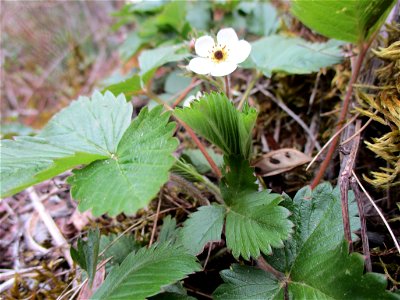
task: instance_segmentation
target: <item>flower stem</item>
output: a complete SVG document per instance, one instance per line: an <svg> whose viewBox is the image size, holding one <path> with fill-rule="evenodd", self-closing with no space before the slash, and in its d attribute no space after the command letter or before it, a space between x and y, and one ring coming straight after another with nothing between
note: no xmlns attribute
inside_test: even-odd
<svg viewBox="0 0 400 300"><path fill-rule="evenodd" d="M229 99L231 98L230 87L230 79L229 75L226 75L224 79L225 79L225 89L227 98Z"/></svg>
<svg viewBox="0 0 400 300"><path fill-rule="evenodd" d="M246 89L242 96L237 108L239 110L241 110L251 91L260 77L262 76L262 73L258 72L255 70L253 73L253 77L249 84L248 84Z"/></svg>

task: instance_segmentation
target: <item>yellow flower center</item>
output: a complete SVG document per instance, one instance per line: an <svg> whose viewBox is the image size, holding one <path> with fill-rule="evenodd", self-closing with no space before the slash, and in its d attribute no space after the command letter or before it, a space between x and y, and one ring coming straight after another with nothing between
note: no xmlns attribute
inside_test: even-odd
<svg viewBox="0 0 400 300"><path fill-rule="evenodd" d="M209 58L215 63L218 63L226 61L228 57L228 49L224 46L219 45L215 45L211 51L210 52Z"/></svg>

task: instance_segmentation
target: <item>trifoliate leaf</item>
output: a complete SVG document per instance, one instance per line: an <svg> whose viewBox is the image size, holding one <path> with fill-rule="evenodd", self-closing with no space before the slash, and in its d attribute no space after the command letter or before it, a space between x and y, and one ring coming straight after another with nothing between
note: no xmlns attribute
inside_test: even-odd
<svg viewBox="0 0 400 300"><path fill-rule="evenodd" d="M75 262L79 264L81 268L87 271L89 279L89 285L92 285L93 280L95 275L98 261L99 248L100 240L100 232L97 228L94 230L90 230L88 234L87 241L82 240L78 238L77 249L71 247L70 252L72 257Z"/></svg>
<svg viewBox="0 0 400 300"><path fill-rule="evenodd" d="M313 191L308 187L299 190L292 201L287 198L283 204L292 212L291 220L295 223L295 231L291 239L285 243L284 249L276 249L273 256L269 257L268 261L277 269L283 272L289 272L295 261L301 260L301 255L307 255L312 247L317 248L312 251L316 254L317 250L322 256L325 251L334 249L340 244L344 237L341 209L340 193L338 188L333 189L329 183L325 183L317 186ZM352 192L349 195L349 204L350 224L353 232L360 228L359 218L355 216L359 213ZM320 237L324 237L322 242Z"/></svg>
<svg viewBox="0 0 400 300"><path fill-rule="evenodd" d="M221 273L225 283L216 290L214 295L216 299L283 299L286 285L288 299L400 299L393 294L386 291L386 281L383 275L374 273L363 274L363 257L357 253L349 255L347 243L343 241L343 231L340 202L340 195L337 189L333 190L329 184L321 184L312 191L308 188L300 190L293 201L287 199L283 202L293 213L292 218L296 226L294 236L289 240L285 241L285 249L274 249L273 255L268 258L268 262L276 269L285 274L285 279L281 280L274 278L271 274L253 267L243 267L234 266L232 270L226 270ZM358 221L351 205L350 212L352 225L356 230Z"/></svg>
<svg viewBox="0 0 400 300"><path fill-rule="evenodd" d="M97 92L90 98L81 97L53 117L41 133L34 137L18 137L13 140L1 140L1 196L5 197L16 193L27 187L51 178L76 166L90 163L96 160L106 159L113 155L122 136L130 123L132 111L132 105L126 102L123 94L116 98L108 92L103 95Z"/></svg>
<svg viewBox="0 0 400 300"><path fill-rule="evenodd" d="M341 43L337 41L332 40L325 43L312 43L300 38L286 37L279 35L272 35L258 40L252 44L252 50L250 56L251 66L256 68L263 72L265 76L270 77L275 72L283 72L291 74L307 74L319 71L321 68L330 66L341 62L343 58L340 47Z"/></svg>
<svg viewBox="0 0 400 300"><path fill-rule="evenodd" d="M289 275L285 282L280 282L269 273L254 267L234 265L231 270L225 270L220 273L225 283L218 287L213 296L214 299L224 299L228 300L235 299L285 299L285 285L287 285L287 294L289 299L335 299L339 300L348 299L400 299L400 296L386 290L387 283L383 274L373 273L369 273L363 274L363 265L364 261L362 257L359 253L348 254L348 244L344 241L334 249L328 251L321 255L315 256L313 252L309 252L306 261Z"/></svg>
<svg viewBox="0 0 400 300"><path fill-rule="evenodd" d="M195 257L190 255L181 247L177 247L167 244L157 245L150 248L142 248L136 253L132 253L123 261L119 267L115 267L108 276L101 287L93 294L93 299L105 299L109 300L116 299L120 300L125 299L144 299L160 292L161 287L175 282L184 278L188 275L192 273L200 270L200 265L195 261Z"/></svg>
<svg viewBox="0 0 400 300"><path fill-rule="evenodd" d="M376 0L328 1L318 1L296 0L291 3L292 13L298 18L307 26L316 31L328 37L350 42L357 43L367 40L382 24L393 5L396 1L392 0Z"/></svg>
<svg viewBox="0 0 400 300"><path fill-rule="evenodd" d="M169 113L162 113L162 107L158 106L152 110L142 109L138 117L134 120L126 131L118 145L117 151L108 159L95 162L80 170L75 170L73 176L67 180L71 185L71 195L79 201L79 209L84 210L91 209L96 216L107 212L113 216L121 212L132 213L145 206L156 195L160 188L168 179L168 172L175 160L171 153L176 149L178 142L172 136L175 127L174 123L168 123Z"/></svg>
<svg viewBox="0 0 400 300"><path fill-rule="evenodd" d="M218 146L227 156L236 155L241 156L248 160L250 155L251 145L251 133L255 123L257 113L255 109L246 107L243 112L239 112L225 95L221 93L213 93L204 95L199 101L192 102L190 107L176 109L174 114L186 123L197 133L201 135L211 142Z"/></svg>
<svg viewBox="0 0 400 300"><path fill-rule="evenodd" d="M190 254L197 255L202 252L203 248L208 242L220 240L224 222L225 214L225 207L218 205L212 205L210 206L203 206L199 208L197 212L191 214L189 218L185 221L184 226L181 232L182 236L181 241Z"/></svg>

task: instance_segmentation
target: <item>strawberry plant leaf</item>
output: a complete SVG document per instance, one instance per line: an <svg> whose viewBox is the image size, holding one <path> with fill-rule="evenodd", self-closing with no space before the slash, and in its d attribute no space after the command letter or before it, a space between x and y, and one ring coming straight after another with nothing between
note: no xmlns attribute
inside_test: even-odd
<svg viewBox="0 0 400 300"><path fill-rule="evenodd" d="M214 293L215 299L283 299L287 285L287 295L292 299L400 299L386 290L386 281L383 275L374 273L363 274L363 258L359 253L348 254L348 245L344 241L339 192L328 184L320 184L313 192L307 187L299 191L292 202L288 197L283 203L293 212L292 219L296 226L296 232L290 240L285 241L285 249L274 249L273 256L268 257L268 261L272 266L285 274L286 278L280 281L265 271L253 267L241 266L233 266L232 270L222 271L221 275L225 282ZM357 230L359 222L354 216L356 212L351 204L350 209L352 228Z"/></svg>
<svg viewBox="0 0 400 300"><path fill-rule="evenodd" d="M92 285L93 280L95 275L98 261L99 248L100 242L100 232L98 228L95 229L88 232L87 242L79 238L77 244L77 249L71 247L70 252L72 257L75 262L79 264L81 268L87 271L89 279L89 285Z"/></svg>
<svg viewBox="0 0 400 300"><path fill-rule="evenodd" d="M246 159L250 157L251 141L251 133L255 123L257 113L255 109L245 106L242 112L237 111L234 106L225 94L213 92L204 96L198 101L192 102L190 107L180 108L175 109L175 115L189 125L194 131L219 147L227 156L236 155L242 156Z"/></svg>
<svg viewBox="0 0 400 300"><path fill-rule="evenodd" d="M288 219L290 212L285 208L278 205L283 199L279 194L273 194L268 191L259 192L255 191L252 192L247 190L237 195L237 198L231 200L231 204L227 213L226 222L226 241L228 248L232 249L233 256L237 258L241 255L245 259L249 261L250 257L256 258L260 256L260 251L269 255L272 251L271 247L283 247L283 240L287 239L291 234L293 225Z"/></svg>
<svg viewBox="0 0 400 300"><path fill-rule="evenodd" d="M133 213L147 204L157 193L162 185L168 180L169 170L175 162L174 157L170 154L176 149L178 142L172 135L175 127L175 123L169 123L169 113L161 113L163 107L159 106L150 111L146 108L141 110L140 114L131 124L123 136L114 155L105 160L94 162L82 169L74 171L74 175L67 179L71 186L71 193L74 199L78 199L80 210L92 209L94 215L99 215L107 212L113 216L121 212Z"/></svg>
<svg viewBox="0 0 400 300"><path fill-rule="evenodd" d="M298 18L307 26L316 31L328 37L350 42L357 43L365 41L381 26L390 10L396 1L392 0L371 0L367 1L363 0L345 1L318 1L294 0L291 6L292 13Z"/></svg>
<svg viewBox="0 0 400 300"><path fill-rule="evenodd" d="M109 91L113 93L115 95L119 95L123 93L126 97L129 97L136 94L141 92L142 90L142 80L140 76L136 74L131 77L120 82L107 86L103 91L104 92Z"/></svg>
<svg viewBox="0 0 400 300"><path fill-rule="evenodd" d="M250 66L259 69L265 76L270 77L276 72L282 72L292 74L307 74L319 71L321 68L330 66L341 62L343 58L340 47L341 43L334 40L329 41L326 43L312 43L300 38L287 37L279 35L272 35L258 40L252 44L252 49L250 57L245 64L250 60Z"/></svg>
<svg viewBox="0 0 400 300"><path fill-rule="evenodd" d="M126 257L119 267L115 267L108 276L101 287L97 290L93 296L94 299L142 299L159 293L162 287L175 282L184 278L189 274L201 270L200 265L195 261L195 257L186 253L182 247L173 246L167 243L159 245L155 245L150 248L142 248L136 253L132 253Z"/></svg>
<svg viewBox="0 0 400 300"><path fill-rule="evenodd" d="M130 123L132 111L132 105L126 102L123 94L115 98L112 93L107 92L104 96L96 91L91 98L81 97L53 117L41 132L36 137L18 137L13 140L1 140L1 196L4 197L12 195L30 186L48 179L79 165L90 163L96 160L105 159L109 157L114 153L121 138Z"/></svg>
<svg viewBox="0 0 400 300"><path fill-rule="evenodd" d="M232 249L233 256L237 258L241 255L245 259L249 261L250 257L257 258L261 253L270 254L272 250L270 246L277 247L283 247L283 241L289 237L292 231L293 224L288 218L290 213L288 209L278 205L283 199L282 195L270 193L266 190L259 192L257 191L258 187L255 183L256 179L253 174L253 171L246 160L237 160L231 158L227 159L231 171L223 178L221 189L223 198L228 207L225 228L226 242L229 249Z"/></svg>
<svg viewBox="0 0 400 300"><path fill-rule="evenodd" d="M177 227L176 218L171 218L170 214L163 219L163 224L158 237L158 242L160 243L169 242L174 243L176 240L180 229L177 229Z"/></svg>
<svg viewBox="0 0 400 300"><path fill-rule="evenodd" d="M181 241L190 254L197 255L201 253L207 243L213 241L219 241L221 238L225 215L225 207L218 205L212 205L210 206L202 206L185 221L184 226L181 232L182 236Z"/></svg>

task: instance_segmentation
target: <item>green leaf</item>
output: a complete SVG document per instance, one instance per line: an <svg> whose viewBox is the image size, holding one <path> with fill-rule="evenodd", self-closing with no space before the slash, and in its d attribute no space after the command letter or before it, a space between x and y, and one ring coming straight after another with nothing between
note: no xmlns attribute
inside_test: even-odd
<svg viewBox="0 0 400 300"><path fill-rule="evenodd" d="M178 234L179 231L176 226L176 218L171 218L170 214L163 219L163 224L159 234L158 241L160 243L169 242L173 243L176 241Z"/></svg>
<svg viewBox="0 0 400 300"><path fill-rule="evenodd" d="M121 212L132 213L145 206L156 195L160 188L168 179L168 172L175 160L171 154L176 149L178 142L172 135L176 124L167 122L170 116L168 112L161 114L163 107L159 106L152 110L142 109L139 115L131 124L123 136L115 153L105 160L94 162L80 170L75 170L73 176L69 177L68 181L71 185L71 193L74 199L79 200L79 210L92 209L94 215L99 215L107 212L113 216Z"/></svg>
<svg viewBox="0 0 400 300"><path fill-rule="evenodd" d="M107 265L107 267L111 266L112 267L120 265L125 258L131 253L139 250L140 246L135 240L133 236L129 235L124 235L118 238L116 234L111 234L107 236L101 236L100 243L99 252L105 251L102 257L103 261L104 260L111 257L111 259Z"/></svg>
<svg viewBox="0 0 400 300"><path fill-rule="evenodd" d="M122 59L125 61L129 60L132 57L137 53L141 46L147 42L147 40L140 37L136 31L132 31L134 32L129 33L125 40L119 48L118 51Z"/></svg>
<svg viewBox="0 0 400 300"><path fill-rule="evenodd" d="M142 91L142 80L140 76L136 74L131 77L125 80L118 83L107 86L102 92L110 91L112 93L117 96L117 95L124 94L129 100L129 97Z"/></svg>
<svg viewBox="0 0 400 300"><path fill-rule="evenodd" d="M350 42L357 43L365 41L381 26L390 10L396 1L392 0L372 0L334 1L319 1L296 0L291 3L292 13L298 18L307 26L316 31L328 37Z"/></svg>
<svg viewBox="0 0 400 300"><path fill-rule="evenodd" d="M170 73L166 79L164 89L166 93L171 95L175 95L185 89L190 85L192 79L188 77L183 76L183 73L179 71L175 71Z"/></svg>
<svg viewBox="0 0 400 300"><path fill-rule="evenodd" d="M187 4L187 10L186 19L192 27L196 29L197 30L208 30L211 22L212 20L210 7L211 9L211 3L207 1L189 1L185 4Z"/></svg>
<svg viewBox="0 0 400 300"><path fill-rule="evenodd" d="M241 255L244 259L249 260L251 256L256 259L260 256L260 251L269 255L272 251L271 247L283 247L283 240L287 239L291 234L293 225L288 219L290 212L285 208L278 205L283 199L279 194L272 194L267 191L257 192L244 191L238 195L238 197L229 201L233 204L230 204L226 219L226 241L228 248L232 249L233 256L237 258Z"/></svg>
<svg viewBox="0 0 400 300"><path fill-rule="evenodd" d="M276 249L273 256L269 258L269 262L276 268L283 272L289 272L295 261L301 260L302 253L306 255L310 249L304 247L309 243L310 247L317 247L313 252L319 251L321 255L326 251L334 249L340 245L344 237L341 207L340 193L338 188L333 189L329 183L319 184L312 192L309 187L305 187L297 192L293 200L287 200L283 203L292 213L291 219L294 223L296 229L290 241L286 242L284 249ZM349 206L350 224L353 232L360 228L360 222L358 216L358 210L355 202L353 193L349 193ZM323 243L319 240L322 235L324 238Z"/></svg>
<svg viewBox="0 0 400 300"><path fill-rule="evenodd" d="M283 299L283 297L279 298L275 297L280 291L277 279L273 275L258 268L233 264L229 270L224 270L219 273L225 283L219 286L213 293L213 299L217 300L222 299L231 300L235 299L240 300L244 299L248 300L255 299L253 300L267 299Z"/></svg>
<svg viewBox="0 0 400 300"><path fill-rule="evenodd" d="M190 163L196 168L199 173L203 174L207 173L211 171L211 167L207 160L205 158L201 151L197 149L185 149L183 152L181 157L186 161ZM212 148L207 148L207 152L216 164L218 167L222 168L223 164L223 156L215 152Z"/></svg>
<svg viewBox="0 0 400 300"><path fill-rule="evenodd" d="M269 273L254 267L233 265L232 270L225 270L220 273L225 283L218 287L213 296L214 299L284 299L284 287L287 283L287 292L290 299L335 299L339 300L346 299L400 299L400 296L386 290L387 283L384 274L370 273L363 274L363 265L364 261L361 255L357 253L348 254L348 244L344 241L334 249L326 252L322 255L316 256L312 251L308 253L307 262L302 264L302 268L296 269L296 273L290 273L290 279L286 279L286 283L280 282Z"/></svg>
<svg viewBox="0 0 400 300"><path fill-rule="evenodd" d="M308 187L299 191L293 201L287 199L283 202L293 213L292 219L296 226L296 231L292 238L286 241L284 249L274 249L273 256L268 256L268 262L276 269L285 274L286 279L279 281L266 272L252 267L243 267L235 268L231 271L226 270L222 275L225 283L216 290L215 294L217 299L259 299L261 294L265 299L283 299L284 287L287 284L289 298L296 299L399 299L385 290L386 282L383 275L374 273L363 274L363 258L359 253L348 254L348 246L343 240L343 231L340 202L340 195L338 189L334 189L328 184L321 184L312 191ZM353 203L350 208L352 229L358 229L359 220L354 217L356 213ZM246 280L245 274L253 274L252 280ZM265 284L269 287L262 288L261 284Z"/></svg>
<svg viewBox="0 0 400 300"><path fill-rule="evenodd" d="M169 26L176 30L179 33L181 33L184 27L186 20L185 21L186 13L186 2L178 1L172 1L167 3L164 8L162 12L158 15L157 19L157 26Z"/></svg>
<svg viewBox="0 0 400 300"><path fill-rule="evenodd" d="M41 133L34 137L18 137L13 140L2 140L0 150L1 158L1 196L6 197L21 191L27 187L51 178L76 166L90 163L96 160L106 159L114 154L121 138L130 123L132 111L132 106L125 99L122 94L116 98L108 91L104 96L96 91L91 98L81 97L53 117Z"/></svg>
<svg viewBox="0 0 400 300"><path fill-rule="evenodd" d="M307 74L319 71L321 68L330 66L341 62L343 58L339 47L341 44L337 41L332 40L325 43L311 43L299 38L286 37L278 35L272 35L258 40L252 44L252 50L250 56L251 63L245 67L255 67L269 77L275 72L283 72L291 74Z"/></svg>
<svg viewBox="0 0 400 300"><path fill-rule="evenodd" d="M87 241L83 241L82 239L78 239L77 249L71 247L70 251L72 259L81 266L81 268L87 271L89 279L89 285L91 286L95 275L98 261L99 248L100 240L100 232L98 228L90 230L88 234Z"/></svg>
<svg viewBox="0 0 400 300"><path fill-rule="evenodd" d="M132 253L124 260L120 266L113 269L106 279L101 287L93 294L93 299L108 299L106 300L116 299L120 300L125 299L142 299L156 294L160 291L161 287L173 283L186 277L187 275L200 270L199 264L195 262L195 257L187 254L183 248L174 246L167 243L165 244L157 245L150 248L142 248L136 253Z"/></svg>
<svg viewBox="0 0 400 300"><path fill-rule="evenodd" d="M205 95L198 101L192 102L190 107L175 109L175 115L186 123L196 132L204 137L211 142L218 146L227 156L236 155L241 156L248 160L251 152L251 135L257 115L255 108L245 108L242 112L238 112L234 106L224 94L214 92Z"/></svg>
<svg viewBox="0 0 400 300"><path fill-rule="evenodd" d="M249 2L241 2L236 9L238 12L246 15L246 29L251 33L259 35L266 36L270 35L276 32L278 28L279 24L279 20L277 11L273 5L269 3Z"/></svg>
<svg viewBox="0 0 400 300"><path fill-rule="evenodd" d="M139 65L141 70L141 74L145 81L149 75L156 70L159 67L167 63L172 62L179 61L189 56L188 50L182 45L174 45L170 46L166 46L144 51L140 54L139 59Z"/></svg>
<svg viewBox="0 0 400 300"><path fill-rule="evenodd" d="M221 236L225 215L225 207L218 205L213 205L209 206L202 206L185 221L184 226L181 232L182 236L182 243L191 255L196 255L200 254L208 242L217 241L221 240Z"/></svg>

